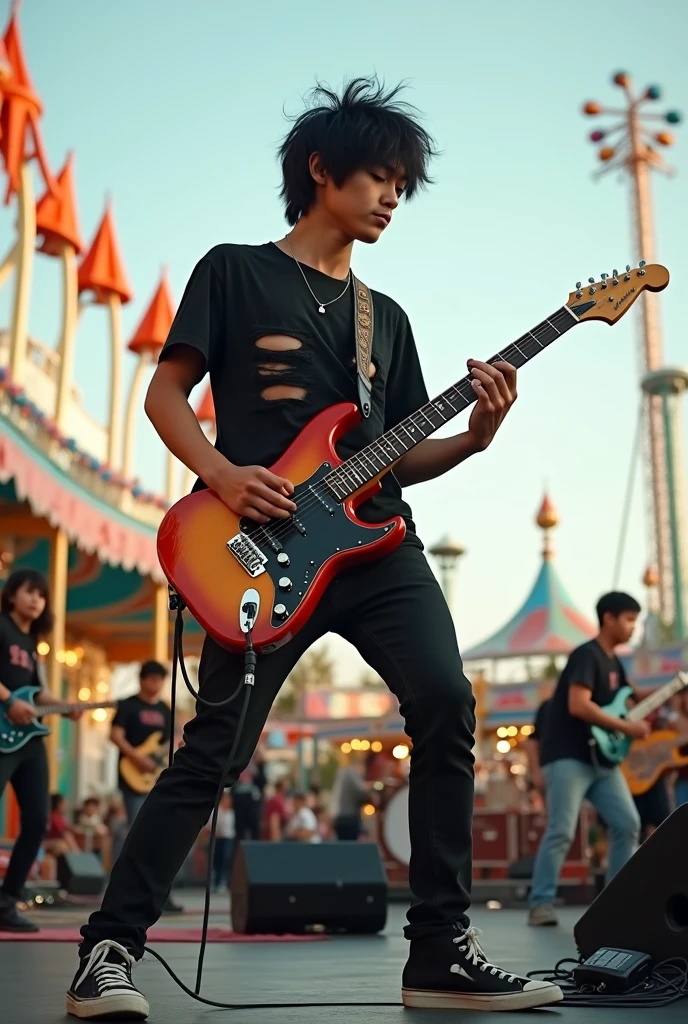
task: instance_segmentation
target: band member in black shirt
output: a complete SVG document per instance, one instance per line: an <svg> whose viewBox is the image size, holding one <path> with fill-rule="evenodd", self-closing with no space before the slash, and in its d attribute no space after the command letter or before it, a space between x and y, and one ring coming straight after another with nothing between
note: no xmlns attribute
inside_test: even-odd
<svg viewBox="0 0 688 1024"><path fill-rule="evenodd" d="M14 725L28 725L35 717L35 705L15 696L17 690L29 686L42 688L34 699L38 705L54 703L54 699L44 686L38 663L37 642L51 631L53 619L49 603L48 582L40 572L30 569L21 569L11 574L3 586L0 602L0 709ZM38 931L37 925L18 913L16 907L47 829L49 810L49 779L47 753L42 737L33 737L18 750L0 754L0 796L9 781L12 786L20 808L21 820L20 832L14 844L11 857L0 893L0 931L27 932ZM68 716L75 720L79 717L78 712Z"/></svg>
<svg viewBox="0 0 688 1024"><path fill-rule="evenodd" d="M170 706L160 697L167 675L167 669L157 661L152 660L142 663L139 675L139 693L119 702L117 711L111 725L111 739L120 752L120 764L125 756L142 772L154 772L167 762L168 757L167 746L173 726ZM127 829L131 826L144 804L148 794L141 794L131 787L119 771L119 785L127 817ZM136 749L155 733L159 734L159 751L153 756L141 753ZM183 909L168 896L163 907L164 913L180 913Z"/></svg>
<svg viewBox="0 0 688 1024"><path fill-rule="evenodd" d="M621 731L631 737L642 737L650 733L647 722L633 722L611 716L602 710L627 681L622 664L615 653L616 648L631 640L641 607L631 595L615 592L602 596L597 606L599 629L597 636L572 652L547 707L542 734L539 741L539 761L544 782L548 819L535 862L530 899L529 924L538 926L558 924L553 905L560 871L574 836L583 800L588 799L602 816L609 830L610 848L607 875L608 882L635 852L639 841L640 819L621 768L600 767L591 754L589 726L593 724Z"/></svg>
<svg viewBox="0 0 688 1024"><path fill-rule="evenodd" d="M349 82L341 94L319 87L309 108L295 120L281 146L282 192L289 232L261 245L219 244L195 265L147 394L146 411L167 447L236 514L263 523L297 513L294 482L269 470L314 416L338 403L358 401L355 300L360 294L350 269L354 242L372 245L386 232L403 198L411 198L429 179L429 162L436 148L413 110L373 79ZM403 489L443 474L490 444L516 398L516 368L500 359L493 364L467 360L476 403L463 434L425 439L400 454L393 471L382 475L381 490L357 510L371 524L399 514L407 521L404 541L391 555L339 574L302 630L275 652L258 657L257 678L232 771L234 781L251 759L274 699L300 656L324 633L335 630L350 641L398 697L412 745L409 806L411 845L410 887L416 897L408 913L409 956L401 981L405 1006L453 1009L521 1009L561 1001L559 986L529 980L490 964L469 921L474 770L475 703L458 651L455 627L440 587L426 560ZM81 961L66 999L68 1011L82 1017L125 1011L144 1019L149 1003L131 982L131 964L142 956L147 928L156 921L168 886L209 816L238 721L240 698L221 708L199 706L170 770L160 777L116 862L102 907L82 930ZM373 386L369 414L337 444L341 457L355 454L425 406L428 398L411 324L398 302L374 290L372 356L366 374ZM244 658L206 638L199 668L199 684L206 701L227 697L241 676ZM187 397L208 372L218 421L215 447L204 436ZM222 587L220 568L209 587Z"/></svg>

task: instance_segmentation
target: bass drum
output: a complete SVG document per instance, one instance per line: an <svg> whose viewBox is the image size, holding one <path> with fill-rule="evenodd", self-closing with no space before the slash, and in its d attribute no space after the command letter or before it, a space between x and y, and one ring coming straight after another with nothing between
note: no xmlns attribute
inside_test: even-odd
<svg viewBox="0 0 688 1024"><path fill-rule="evenodd" d="M380 817L380 840L390 881L400 882L407 879L411 851L409 831L408 785L403 785L395 791L386 803Z"/></svg>

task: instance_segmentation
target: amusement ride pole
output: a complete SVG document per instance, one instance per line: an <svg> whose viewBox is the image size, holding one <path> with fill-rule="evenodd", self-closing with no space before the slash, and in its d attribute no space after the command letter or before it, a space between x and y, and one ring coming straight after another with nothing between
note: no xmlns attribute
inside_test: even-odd
<svg viewBox="0 0 688 1024"><path fill-rule="evenodd" d="M654 237L649 178L650 167L668 173L672 173L653 144L671 145L674 137L667 131L660 131L650 137L645 122L652 120L678 124L682 116L675 110L664 114L650 113L641 108L645 102L660 99L661 88L654 85L637 95L632 92L630 76L622 71L613 76L613 83L623 90L626 102L622 109L605 107L595 102L586 102L582 111L589 116L604 114L621 117L610 129L592 131L589 138L596 143L618 136L613 145L605 144L597 154L606 166L595 176L600 176L615 168L626 170L631 178L637 257L651 263L654 256ZM646 392L644 442L648 492L651 497L651 509L649 526L650 556L656 563L659 575L660 616L665 625L675 629L676 610L675 597L678 582L675 578L679 570L672 555L677 546L673 541L670 511L672 502L666 472L666 447L665 424L660 397ZM649 372L661 369L663 360L658 301L642 294L639 301L641 312L639 359L641 380Z"/></svg>

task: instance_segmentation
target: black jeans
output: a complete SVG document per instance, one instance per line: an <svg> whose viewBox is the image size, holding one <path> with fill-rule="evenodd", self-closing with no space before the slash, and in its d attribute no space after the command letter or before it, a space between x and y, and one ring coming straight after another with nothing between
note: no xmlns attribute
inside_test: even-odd
<svg viewBox="0 0 688 1024"><path fill-rule="evenodd" d="M0 796L9 781L12 785L20 810L20 832L15 843L2 887L2 893L14 899L19 899L46 832L48 820L49 790L49 778L46 751L42 738L33 737L26 745L15 752L0 755Z"/></svg>
<svg viewBox="0 0 688 1024"><path fill-rule="evenodd" d="M456 922L465 925L470 900L472 815L474 786L474 699L459 656L454 624L440 588L419 546L408 540L386 558L344 572L333 581L305 628L283 647L258 660L256 679L233 773L234 780L250 760L275 697L295 662L316 639L332 630L352 643L398 698L412 746L409 798L409 817L411 842L410 887L416 901L408 913L407 939L449 929ZM222 770L230 749L243 693L221 711L198 706L195 718L185 728L185 744L176 751L172 766L162 773L131 829L113 871L101 907L82 929L82 955L103 939L114 939L141 957L147 929L159 918L169 888L203 825L208 821ZM218 701L235 687L243 669L243 656L230 654L206 638L199 670L199 683L205 700Z"/></svg>

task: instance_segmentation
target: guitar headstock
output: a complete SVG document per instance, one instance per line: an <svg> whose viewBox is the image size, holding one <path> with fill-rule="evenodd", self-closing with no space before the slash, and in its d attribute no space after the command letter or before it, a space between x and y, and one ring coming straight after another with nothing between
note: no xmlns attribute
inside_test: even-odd
<svg viewBox="0 0 688 1024"><path fill-rule="evenodd" d="M575 313L579 320L601 320L611 325L618 321L644 291L659 292L668 285L670 276L668 270L664 266L656 264L647 265L641 260L637 268L626 267L620 274L615 268L611 275L602 274L599 282L590 277L587 284L577 283L576 290L570 293L566 305Z"/></svg>

